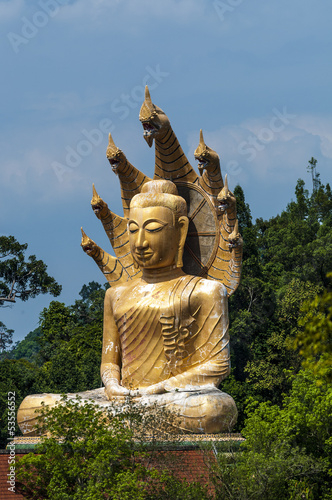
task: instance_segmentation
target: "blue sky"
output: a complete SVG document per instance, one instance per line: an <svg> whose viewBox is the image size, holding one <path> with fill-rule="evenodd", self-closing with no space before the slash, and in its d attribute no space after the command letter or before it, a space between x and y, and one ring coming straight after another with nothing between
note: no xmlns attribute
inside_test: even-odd
<svg viewBox="0 0 332 500"><path fill-rule="evenodd" d="M206 143L221 155L223 174L228 173L231 190L238 182L242 186L254 217L268 218L279 213L293 197L297 178L302 177L310 189L310 178L305 167L312 156L316 157L323 182L332 182L332 114L331 105L332 3L327 0L271 0L267 2L255 0L41 0L37 2L18 0L0 1L1 107L0 128L1 209L0 213L1 235L13 234L21 243L28 242L28 254L35 254L47 263L49 272L64 288L59 300L69 304L74 302L83 284L93 280L104 281L96 265L80 248L80 227L105 250L110 251L108 240L90 207L93 181L99 193L113 211L122 215L118 182L105 157L108 130L112 131L114 140L135 166L151 176L154 165L154 151L144 142L138 117L145 82L150 86L153 102L166 112L185 152L194 165L193 153L198 144L199 128L203 129ZM38 325L38 314L53 298L42 296L1 310L1 320L15 331L14 339L19 340Z"/></svg>

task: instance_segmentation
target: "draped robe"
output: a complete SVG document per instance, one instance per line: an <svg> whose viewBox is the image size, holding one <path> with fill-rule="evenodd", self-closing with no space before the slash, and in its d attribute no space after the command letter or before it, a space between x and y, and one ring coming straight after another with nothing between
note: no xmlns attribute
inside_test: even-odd
<svg viewBox="0 0 332 500"><path fill-rule="evenodd" d="M217 386L224 377L228 375L230 366L227 303L226 291L222 285L196 277L186 275L166 282L147 284L141 279L126 287L122 286L114 291L110 290L112 314L114 321L110 326L110 331L104 331L103 363L121 363L121 382L124 387L133 388L147 387L161 381L177 377L177 389L190 385L199 386L210 384ZM200 303L202 294L208 296L208 303ZM109 305L105 305L105 315Z"/></svg>
<svg viewBox="0 0 332 500"><path fill-rule="evenodd" d="M162 382L165 389L164 393L134 397L134 401L148 409L158 405L176 413L178 417L178 427L190 433L208 433L229 432L237 419L237 410L233 399L227 394L220 391L217 387L230 371L227 295L225 287L216 282L183 274L183 276L164 282L150 284L141 279L109 289L105 295L103 352L101 369L102 379L107 389L107 370L115 372L119 384L129 389L143 389ZM24 435L35 435L36 410L44 403L52 407L62 398L57 394L40 394L26 397L20 407L17 420ZM104 388L69 395L74 400L79 395L83 400L89 400L105 408L111 404ZM111 395L112 403L118 402L120 410L124 397Z"/></svg>

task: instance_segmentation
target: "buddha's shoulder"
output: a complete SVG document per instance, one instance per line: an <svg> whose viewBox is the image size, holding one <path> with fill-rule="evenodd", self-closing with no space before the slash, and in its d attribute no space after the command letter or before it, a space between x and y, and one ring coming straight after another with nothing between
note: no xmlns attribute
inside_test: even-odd
<svg viewBox="0 0 332 500"><path fill-rule="evenodd" d="M222 283L212 280L202 278L197 281L192 293L192 298L203 298L217 300L225 300L227 297L227 291L225 287Z"/></svg>
<svg viewBox="0 0 332 500"><path fill-rule="evenodd" d="M111 287L106 291L106 297L110 300L112 301L130 293L135 286L137 286L137 280L133 280L127 282L118 284Z"/></svg>

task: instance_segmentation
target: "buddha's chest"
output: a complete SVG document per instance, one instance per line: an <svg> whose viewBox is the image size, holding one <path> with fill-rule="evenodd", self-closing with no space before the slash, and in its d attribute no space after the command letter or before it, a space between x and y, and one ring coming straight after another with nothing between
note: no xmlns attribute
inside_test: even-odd
<svg viewBox="0 0 332 500"><path fill-rule="evenodd" d="M195 342L197 338L198 325L194 316L190 314L189 294L183 293L183 288L175 287L170 290L159 284L133 287L130 291L118 301L118 306L114 308L114 318L118 329L123 355L128 362L140 359L149 351L149 358L162 355L165 364L173 375L182 371L190 361L191 356L195 350Z"/></svg>
<svg viewBox="0 0 332 500"><path fill-rule="evenodd" d="M122 293L113 303L113 315L119 329L120 330L123 325L131 323L134 319L145 322L151 315L155 316L160 315L165 306L164 304L167 304L167 293L161 286L147 284L143 286L137 286L128 288L128 290Z"/></svg>

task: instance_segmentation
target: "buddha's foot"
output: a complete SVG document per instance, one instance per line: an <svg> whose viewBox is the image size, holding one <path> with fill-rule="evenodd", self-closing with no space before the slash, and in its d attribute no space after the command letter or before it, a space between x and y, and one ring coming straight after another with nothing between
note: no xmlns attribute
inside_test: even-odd
<svg viewBox="0 0 332 500"><path fill-rule="evenodd" d="M202 433L207 434L230 432L236 423L238 412L233 398L229 395L215 388L204 388L190 391L181 390L159 395L144 396L140 398L142 404L147 406L156 405L161 405L177 416L178 426L182 431L198 434Z"/></svg>

